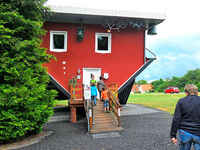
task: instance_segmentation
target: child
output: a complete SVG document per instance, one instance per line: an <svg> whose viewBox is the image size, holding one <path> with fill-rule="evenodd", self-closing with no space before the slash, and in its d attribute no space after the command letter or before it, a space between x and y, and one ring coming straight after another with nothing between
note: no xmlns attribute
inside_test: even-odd
<svg viewBox="0 0 200 150"><path fill-rule="evenodd" d="M97 93L97 89L95 85L95 83L93 83L91 87L91 103L94 99L94 106L96 106L96 99Z"/></svg>
<svg viewBox="0 0 200 150"><path fill-rule="evenodd" d="M91 76L90 84L92 87L93 82L95 85L96 87L97 81L95 79L95 77L92 73Z"/></svg>
<svg viewBox="0 0 200 150"><path fill-rule="evenodd" d="M102 82L103 77L101 76L100 75L99 81L97 83L97 88L99 92L99 97L101 100L101 95L102 89L105 85L103 81Z"/></svg>
<svg viewBox="0 0 200 150"><path fill-rule="evenodd" d="M105 89L103 86L101 94L101 99L103 99L104 105L104 113L109 112L109 104L108 91L106 90Z"/></svg>

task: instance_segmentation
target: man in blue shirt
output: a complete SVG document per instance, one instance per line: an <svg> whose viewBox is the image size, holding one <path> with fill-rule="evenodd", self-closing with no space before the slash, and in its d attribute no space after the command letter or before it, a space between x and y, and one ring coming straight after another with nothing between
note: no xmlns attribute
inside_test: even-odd
<svg viewBox="0 0 200 150"><path fill-rule="evenodd" d="M178 141L176 137L177 131L179 131L179 146L180 150L190 150L190 149L193 143L195 150L200 150L200 98L198 95L198 88L192 84L187 84L184 89L185 91L186 97L179 99L179 100L176 106L174 115L171 127L170 136L172 142L177 145Z"/></svg>

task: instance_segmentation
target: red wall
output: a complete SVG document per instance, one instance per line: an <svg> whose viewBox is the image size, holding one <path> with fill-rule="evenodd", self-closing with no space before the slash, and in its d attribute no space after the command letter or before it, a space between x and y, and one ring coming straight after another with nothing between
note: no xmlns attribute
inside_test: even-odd
<svg viewBox="0 0 200 150"><path fill-rule="evenodd" d="M121 31L112 30L111 34L111 53L107 54L103 54L95 53L95 33L107 33L107 28L105 28L101 25L84 25L85 29L84 38L81 42L77 42L76 37L77 29L79 24L57 23L45 23L43 28L48 31L43 38L43 42L42 46L48 49L47 53L54 55L58 61L52 60L47 64L44 65L48 67L48 71L64 88L68 89L69 80L72 76L76 76L79 67L81 71L81 80L77 80L78 83L82 83L83 73L83 68L101 68L101 73L109 73L109 79L103 81L109 83L116 83L120 86L138 69L143 65L144 61L144 31L139 31L132 28L127 28L119 30ZM49 52L50 44L50 30L61 31L67 31L67 41L68 39L67 48L67 52ZM66 61L65 65L61 62ZM66 66L66 70L62 69ZM66 74L63 73L66 72Z"/></svg>

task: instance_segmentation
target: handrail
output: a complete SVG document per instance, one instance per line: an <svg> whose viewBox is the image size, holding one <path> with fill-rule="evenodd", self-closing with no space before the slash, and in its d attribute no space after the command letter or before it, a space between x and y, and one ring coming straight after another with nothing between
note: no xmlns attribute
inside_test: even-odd
<svg viewBox="0 0 200 150"><path fill-rule="evenodd" d="M81 97L82 100L84 105L86 114L88 121L88 132L90 132L92 128L92 127L95 123L94 122L94 116L93 112L94 108L93 106L93 102L91 103L89 96L85 97L87 95L85 95L88 91L84 87L84 85L83 84L80 88L80 85L70 85L71 99L71 101L76 100L77 100L78 97ZM118 94L117 88L117 84L113 83L109 83L107 87L105 84L105 88L109 91L108 97L109 95L109 99L110 109L113 113L114 114L113 117L118 119L117 120L117 121L119 128L121 125L120 110L121 106L118 99L115 95ZM108 87L109 86L111 87Z"/></svg>
<svg viewBox="0 0 200 150"><path fill-rule="evenodd" d="M92 127L93 118L92 115L93 107L91 107L92 105L89 99L84 99L84 105L87 119L88 123L88 133L89 133Z"/></svg>
<svg viewBox="0 0 200 150"><path fill-rule="evenodd" d="M76 84L78 85L71 84L70 87L70 91L71 97L70 101L73 101L75 99L84 99L83 88L83 84Z"/></svg>
<svg viewBox="0 0 200 150"><path fill-rule="evenodd" d="M113 93L117 99L118 97L118 87L116 83L106 83L107 88L112 92L113 92Z"/></svg>
<svg viewBox="0 0 200 150"><path fill-rule="evenodd" d="M157 58L156 54L152 52L152 51L147 48L144 48L151 53L154 57L156 59Z"/></svg>
<svg viewBox="0 0 200 150"><path fill-rule="evenodd" d="M91 91L89 89L85 89L84 86L85 86L84 83L82 87L83 91L83 99L85 110L88 123L88 134L92 128L92 127L94 123L94 119L93 116L94 118L93 114L94 116L93 112L94 108L94 104L92 102L91 104L90 97L90 93L87 92Z"/></svg>
<svg viewBox="0 0 200 150"><path fill-rule="evenodd" d="M112 110L113 113L116 118L117 118L119 128L121 125L120 110L121 106L119 102L118 98L115 97L115 96L105 84L105 88L108 90L109 94L109 98L110 110ZM117 88L116 89L117 91Z"/></svg>

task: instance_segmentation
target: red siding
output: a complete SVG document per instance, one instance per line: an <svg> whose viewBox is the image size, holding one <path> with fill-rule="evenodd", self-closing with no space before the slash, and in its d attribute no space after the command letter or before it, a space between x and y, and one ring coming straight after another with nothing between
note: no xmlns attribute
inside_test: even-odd
<svg viewBox="0 0 200 150"><path fill-rule="evenodd" d="M109 54L103 54L95 53L95 33L106 33L107 29L99 25L84 25L85 27L84 38L81 42L77 42L76 37L77 30L78 26L77 24L57 23L45 23L44 28L47 31L46 36L43 37L43 42L42 46L48 49L47 53L52 54L57 58L57 61L53 60L49 63L44 65L48 67L48 71L64 88L68 89L69 80L72 76L76 76L79 67L81 71L81 80L76 80L80 83L82 83L83 73L83 68L101 68L102 74L109 72L109 79L104 82L111 83L116 83L120 86L133 74L143 65L144 61L144 31L139 31L132 28L127 28L123 29L119 32L115 30L111 31L112 36L111 53ZM49 52L50 42L50 30L61 31L67 31L68 35L67 40L68 40L67 47L67 52ZM66 64L61 63L66 60ZM66 70L62 69L66 66ZM63 73L66 72L66 74Z"/></svg>

